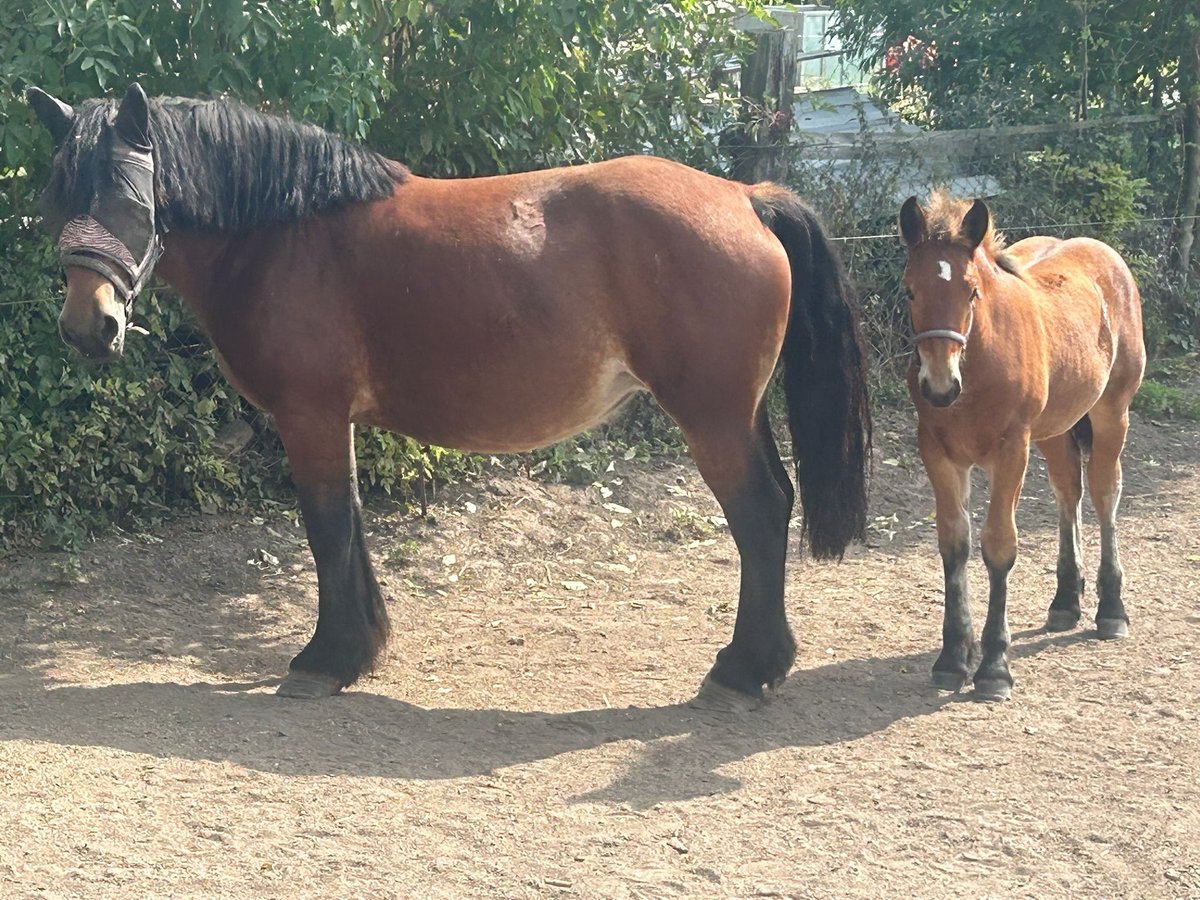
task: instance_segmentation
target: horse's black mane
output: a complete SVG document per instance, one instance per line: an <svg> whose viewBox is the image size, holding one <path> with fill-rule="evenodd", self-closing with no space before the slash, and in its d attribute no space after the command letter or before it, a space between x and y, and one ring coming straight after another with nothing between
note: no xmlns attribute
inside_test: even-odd
<svg viewBox="0 0 1200 900"><path fill-rule="evenodd" d="M293 222L342 204L385 198L410 175L405 166L309 124L259 112L234 100L201 100L182 98L151 98L148 130L154 149L158 217L165 227L240 233L261 226ZM119 101L95 100L78 104L72 128L55 160L53 173L43 201L46 211L66 218L85 213L93 195L94 155L107 152L104 126L114 115Z"/></svg>

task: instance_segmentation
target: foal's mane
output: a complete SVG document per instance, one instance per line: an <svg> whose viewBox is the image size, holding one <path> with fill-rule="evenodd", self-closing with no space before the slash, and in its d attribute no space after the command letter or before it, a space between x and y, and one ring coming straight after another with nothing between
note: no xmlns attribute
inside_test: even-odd
<svg viewBox="0 0 1200 900"><path fill-rule="evenodd" d="M967 242L961 232L962 221L974 202L952 196L946 189L940 188L934 191L925 210L927 232L930 238L963 243ZM1001 268L1013 275L1024 277L1022 267L1005 250L1007 243L1004 234L996 229L989 214L987 229L979 246Z"/></svg>
<svg viewBox="0 0 1200 900"><path fill-rule="evenodd" d="M231 99L151 98L149 105L149 135L154 148L157 213L165 227L240 233L259 227L293 222L344 204L385 198L410 175L407 167L310 124L261 112ZM114 117L118 100L89 100L77 106L72 128L56 158L43 203L65 219L86 212L94 192L92 160L96 153L106 153L103 125Z"/></svg>

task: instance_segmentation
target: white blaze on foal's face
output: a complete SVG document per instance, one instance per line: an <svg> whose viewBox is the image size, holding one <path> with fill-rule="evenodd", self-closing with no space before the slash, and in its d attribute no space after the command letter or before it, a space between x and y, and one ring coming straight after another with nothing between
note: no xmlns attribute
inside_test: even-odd
<svg viewBox="0 0 1200 900"><path fill-rule="evenodd" d="M956 272L956 266L965 266L967 261L958 261L939 254L910 261L908 281L913 293L913 326L921 337L916 348L919 360L918 380L922 395L935 406L943 407L952 404L962 391L962 380L960 367L963 348L962 339L970 328L972 316L969 311L966 323L961 321L962 305L960 294L964 289L969 290L966 274L961 268Z"/></svg>

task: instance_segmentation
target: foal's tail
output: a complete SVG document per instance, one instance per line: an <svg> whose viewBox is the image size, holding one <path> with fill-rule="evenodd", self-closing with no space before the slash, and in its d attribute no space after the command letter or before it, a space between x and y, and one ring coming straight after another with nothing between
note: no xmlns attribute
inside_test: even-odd
<svg viewBox="0 0 1200 900"><path fill-rule="evenodd" d="M1084 415L1068 432L1071 441L1084 457L1088 456L1092 453L1093 437L1092 423L1089 415Z"/></svg>
<svg viewBox="0 0 1200 900"><path fill-rule="evenodd" d="M815 214L793 192L766 182L750 189L750 200L759 217L777 236L789 256L793 278L790 314L782 352L784 385L800 496L811 551L816 558L840 558L851 540L865 538L866 517L866 470L869 462L872 429L866 380L866 358L856 305L839 259Z"/></svg>

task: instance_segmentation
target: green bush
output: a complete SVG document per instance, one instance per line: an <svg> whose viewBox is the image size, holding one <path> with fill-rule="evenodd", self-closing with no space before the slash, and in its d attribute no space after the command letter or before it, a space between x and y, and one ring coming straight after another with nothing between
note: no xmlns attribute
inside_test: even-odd
<svg viewBox="0 0 1200 900"><path fill-rule="evenodd" d="M222 379L195 329L174 303L162 304L152 292L140 297L137 321L149 330L149 336L129 335L126 358L120 365L98 369L70 356L57 335L57 257L43 238L19 235L0 258L4 316L0 316L0 544L38 542L58 546L77 546L89 530L114 520L152 517L181 501L195 508L214 509L264 489L258 469L225 458L213 448L214 430L224 421L242 414L241 402Z"/></svg>
<svg viewBox="0 0 1200 900"><path fill-rule="evenodd" d="M1152 378L1147 378L1143 383L1133 401L1132 407L1143 415L1194 420L1200 420L1200 398L1178 387L1162 383Z"/></svg>

